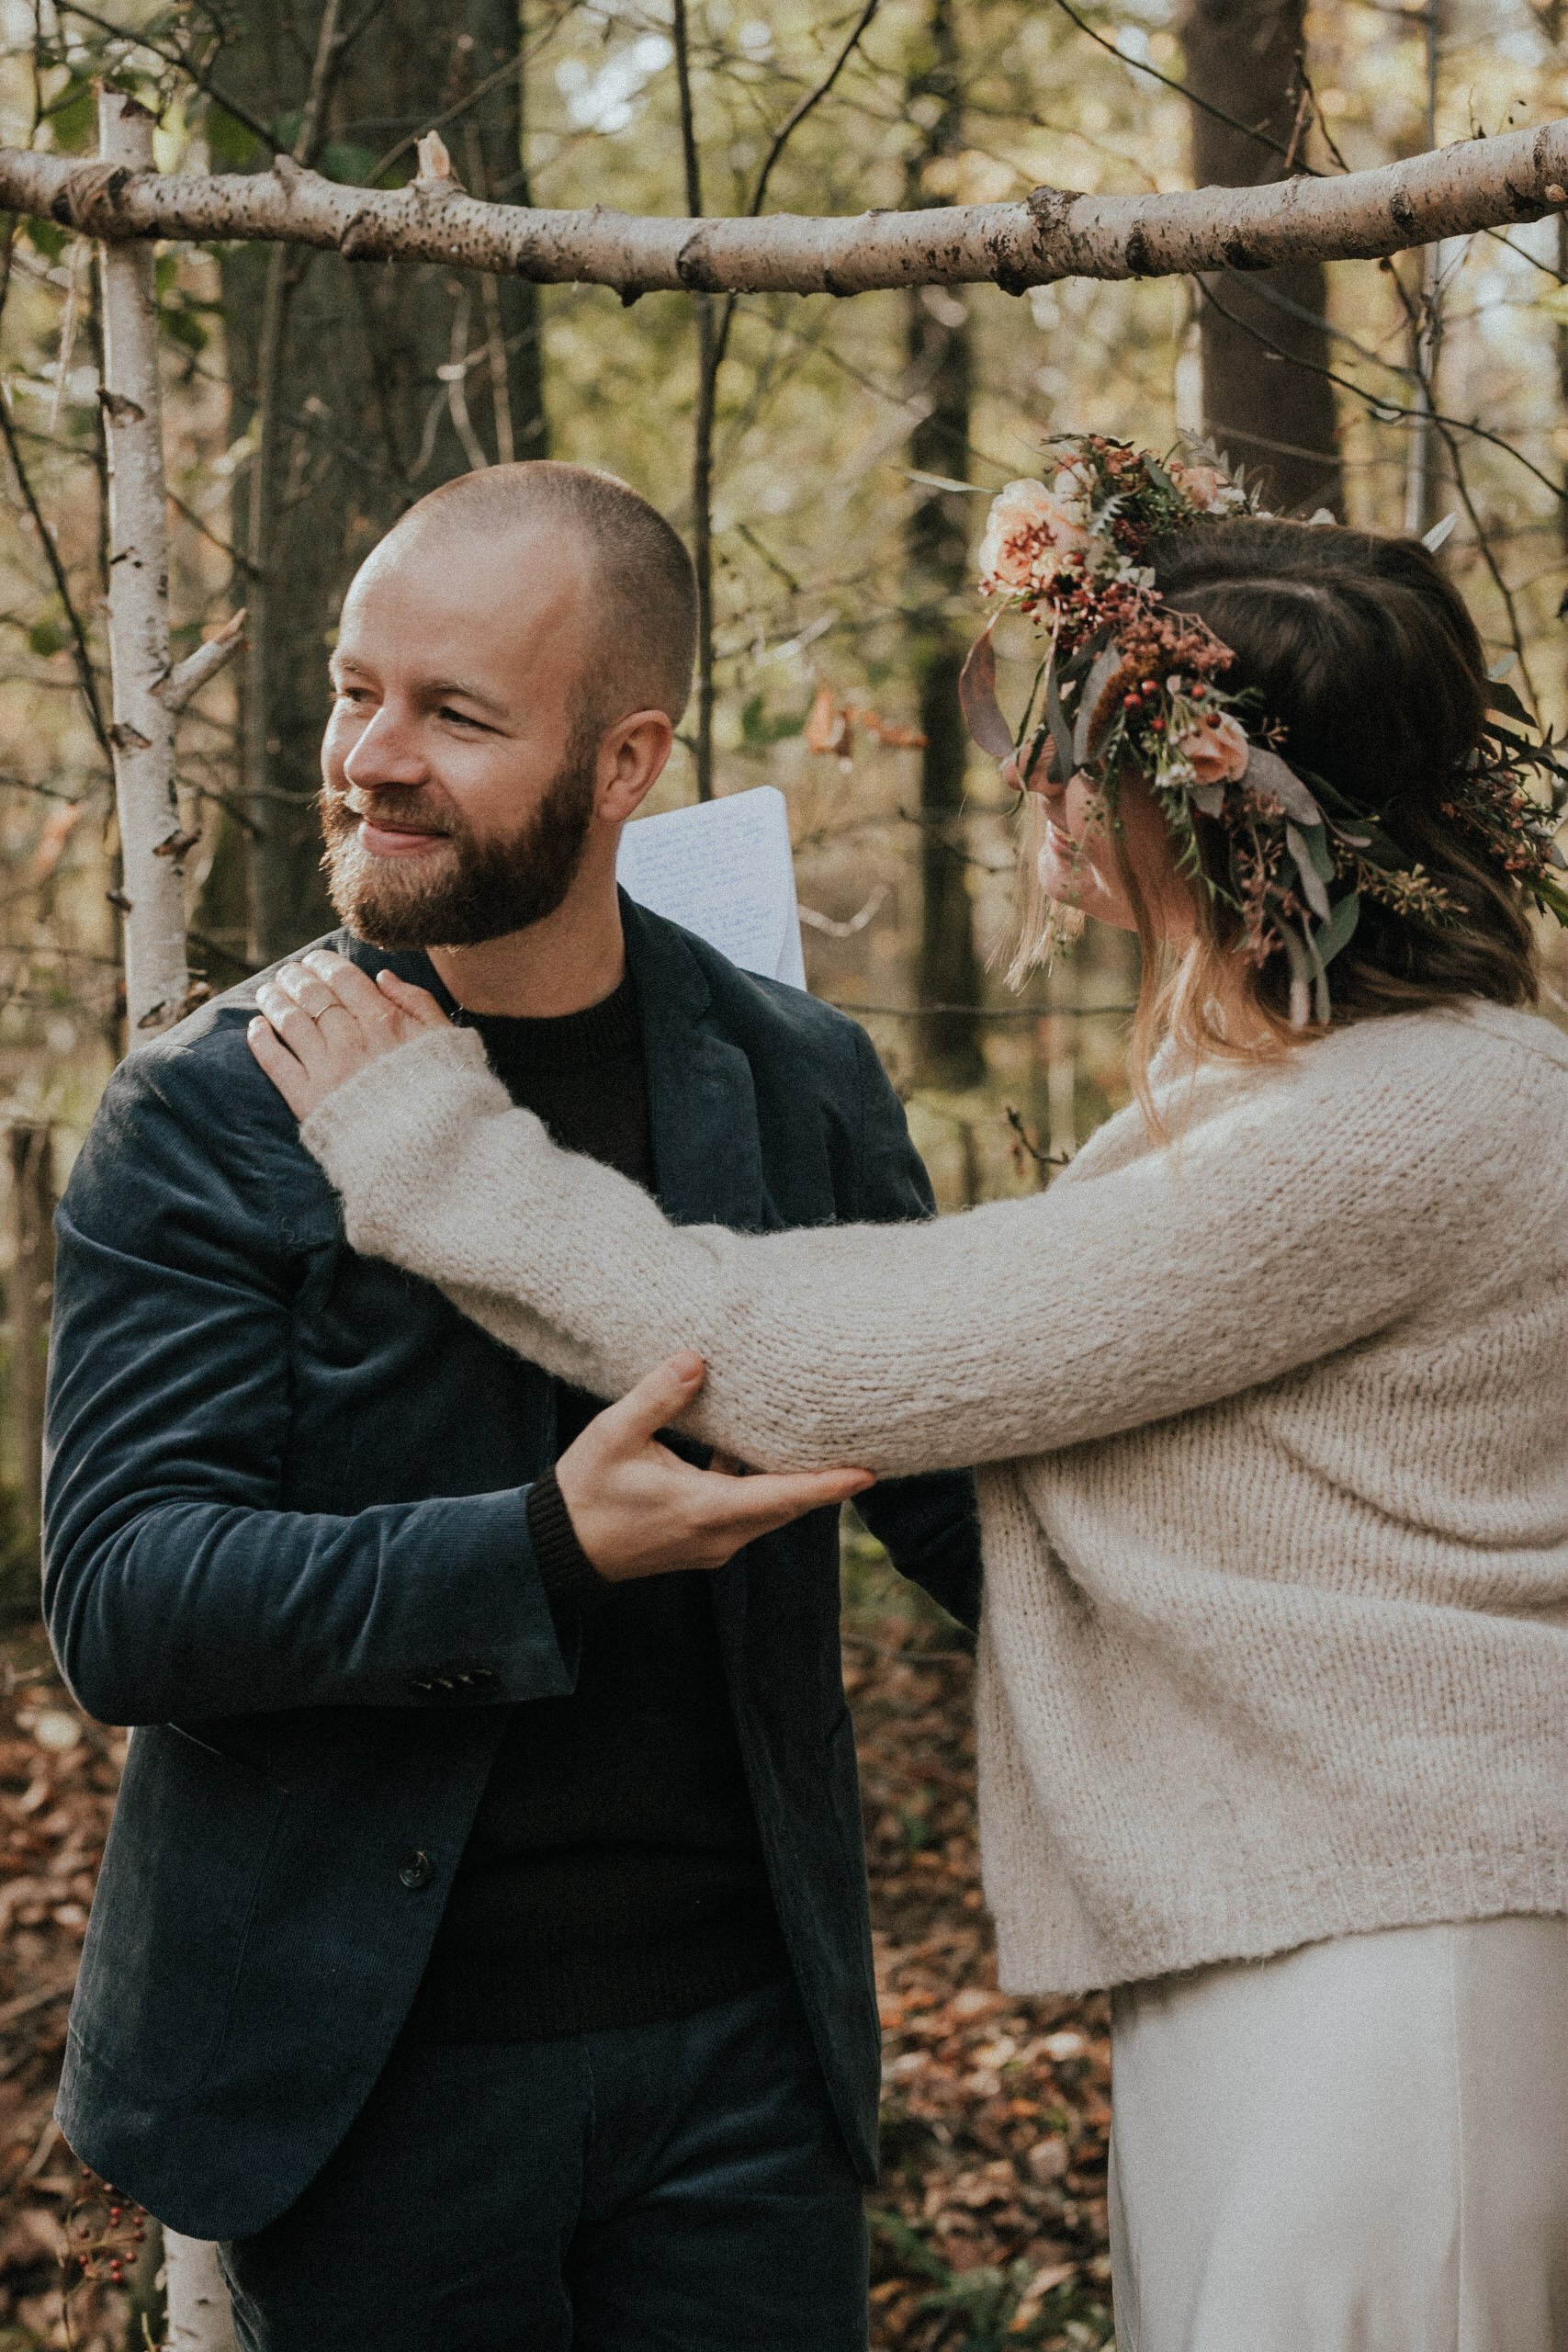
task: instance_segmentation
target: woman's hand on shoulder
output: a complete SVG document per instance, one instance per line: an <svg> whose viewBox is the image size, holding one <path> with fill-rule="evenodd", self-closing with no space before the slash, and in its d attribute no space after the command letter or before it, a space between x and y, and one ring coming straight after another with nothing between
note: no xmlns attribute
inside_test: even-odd
<svg viewBox="0 0 1568 2352"><path fill-rule="evenodd" d="M838 1505L875 1482L865 1470L832 1469L773 1475L747 1474L720 1463L705 1470L689 1464L659 1441L658 1431L673 1424L701 1389L706 1368L699 1355L678 1355L649 1374L621 1400L600 1412L564 1452L556 1465L556 1481L581 1549L599 1575L615 1583L678 1570L719 1567L748 1544L810 1511Z"/></svg>
<svg viewBox="0 0 1568 2352"><path fill-rule="evenodd" d="M257 1015L248 1025L247 1041L254 1057L301 1121L334 1090L375 1060L428 1029L451 1026L433 995L384 971L375 982L352 961L329 950L317 949L282 967L256 989Z"/></svg>

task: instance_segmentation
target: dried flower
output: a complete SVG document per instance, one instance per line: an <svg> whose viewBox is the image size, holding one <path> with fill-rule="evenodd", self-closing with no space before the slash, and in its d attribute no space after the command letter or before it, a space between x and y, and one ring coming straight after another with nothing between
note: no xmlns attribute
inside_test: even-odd
<svg viewBox="0 0 1568 2352"><path fill-rule="evenodd" d="M979 553L982 591L1028 604L1043 595L1056 580L1067 557L1083 549L1088 540L1087 523L1076 488L1061 499L1042 482L1021 480L1008 483L993 501Z"/></svg>
<svg viewBox="0 0 1568 2352"><path fill-rule="evenodd" d="M1208 514L1222 514L1245 509L1247 503L1246 492L1229 478L1219 465L1202 462L1190 463L1174 457L1167 468L1171 479L1197 511Z"/></svg>
<svg viewBox="0 0 1568 2352"><path fill-rule="evenodd" d="M1251 752L1247 736L1236 718L1228 711L1214 715L1187 731L1172 735L1172 753L1185 762L1198 786L1221 785L1243 778Z"/></svg>

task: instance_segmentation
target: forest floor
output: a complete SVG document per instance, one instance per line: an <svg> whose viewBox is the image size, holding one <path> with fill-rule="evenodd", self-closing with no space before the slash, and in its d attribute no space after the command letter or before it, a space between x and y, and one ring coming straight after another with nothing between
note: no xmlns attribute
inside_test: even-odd
<svg viewBox="0 0 1568 2352"><path fill-rule="evenodd" d="M1074 2352L1110 2342L1105 2184L1110 2057L1103 2002L1020 2001L997 1992L993 1940L981 1902L976 1846L971 1653L950 1622L891 1576L874 1547L851 1541L846 1584L845 1684L854 1712L862 1770L884 2041L883 2180L872 2198L872 2344L882 2352ZM140 2214L81 2171L51 2120L69 1995L124 1749L122 1736L84 1719L56 1679L39 1634L26 1629L0 1640L0 2352L127 2352L155 2340L138 2315L152 2288Z"/></svg>

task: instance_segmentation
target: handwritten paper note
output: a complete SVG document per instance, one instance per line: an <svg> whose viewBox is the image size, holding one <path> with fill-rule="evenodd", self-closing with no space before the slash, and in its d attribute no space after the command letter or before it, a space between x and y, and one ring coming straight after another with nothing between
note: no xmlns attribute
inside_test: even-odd
<svg viewBox="0 0 1568 2352"><path fill-rule="evenodd" d="M785 798L776 787L765 786L629 823L623 833L617 869L620 883L633 899L699 935L743 969L806 988L801 935Z"/></svg>

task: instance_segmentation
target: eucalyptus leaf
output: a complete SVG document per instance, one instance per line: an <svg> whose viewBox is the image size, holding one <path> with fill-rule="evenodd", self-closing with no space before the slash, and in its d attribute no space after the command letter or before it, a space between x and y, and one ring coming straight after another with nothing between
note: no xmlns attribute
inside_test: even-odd
<svg viewBox="0 0 1568 2352"><path fill-rule="evenodd" d="M1330 1017L1331 1006L1325 963L1318 951L1314 935L1310 928L1304 928L1302 936L1308 965L1313 976L1313 1001L1314 1018L1325 1026Z"/></svg>
<svg viewBox="0 0 1568 2352"><path fill-rule="evenodd" d="M1213 783L1205 785L1195 785L1190 788L1190 797L1194 806L1206 816L1216 819L1224 815L1224 789L1222 784Z"/></svg>
<svg viewBox="0 0 1568 2352"><path fill-rule="evenodd" d="M996 621L992 620L969 650L959 678L960 703L968 729L976 744L995 760L1005 761L1013 754L1015 740L996 695L996 659L991 639Z"/></svg>
<svg viewBox="0 0 1568 2352"><path fill-rule="evenodd" d="M1305 1028L1309 1016L1314 971L1303 938L1290 926L1281 926L1280 935L1292 973L1290 1019L1292 1028Z"/></svg>
<svg viewBox="0 0 1568 2352"><path fill-rule="evenodd" d="M1322 965L1325 967L1347 945L1356 931L1359 913L1359 898L1357 892L1349 891L1334 903L1329 918L1315 933L1313 944Z"/></svg>
<svg viewBox="0 0 1568 2352"><path fill-rule="evenodd" d="M1319 826L1303 830L1303 835L1316 875L1325 883L1331 883L1336 877L1337 869L1326 827Z"/></svg>
<svg viewBox="0 0 1568 2352"><path fill-rule="evenodd" d="M1281 758L1268 746L1255 743L1251 746L1246 774L1247 781L1274 795L1289 816L1301 825L1318 826L1324 822L1322 810L1307 787Z"/></svg>
<svg viewBox="0 0 1568 2352"><path fill-rule="evenodd" d="M1051 735L1056 769L1056 781L1065 784L1074 772L1076 764L1073 755L1073 736L1062 702L1057 680L1054 673L1046 681L1045 717Z"/></svg>
<svg viewBox="0 0 1568 2352"><path fill-rule="evenodd" d="M1288 822L1286 828L1286 842L1301 879L1303 893L1311 910L1325 923L1328 921L1331 912L1329 900L1308 842L1295 824Z"/></svg>

